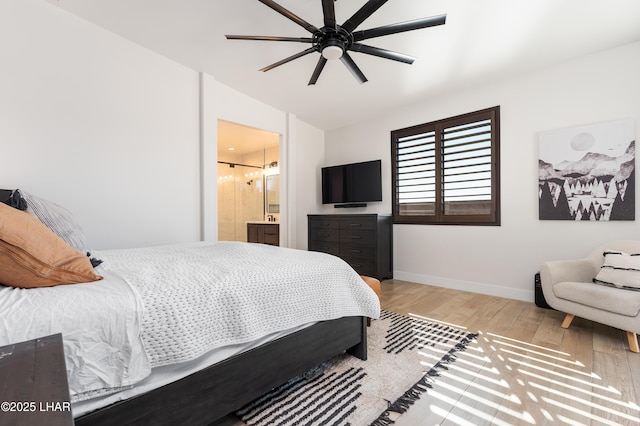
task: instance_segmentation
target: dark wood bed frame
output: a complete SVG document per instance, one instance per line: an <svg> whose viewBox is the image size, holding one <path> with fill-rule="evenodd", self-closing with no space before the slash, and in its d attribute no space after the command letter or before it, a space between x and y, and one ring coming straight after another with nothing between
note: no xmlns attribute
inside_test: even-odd
<svg viewBox="0 0 640 426"><path fill-rule="evenodd" d="M324 321L220 362L184 378L149 392L86 414L75 419L76 426L99 425L207 425L235 411L244 405L294 377L345 351L366 361L367 353L366 317L345 317L334 320Z"/></svg>

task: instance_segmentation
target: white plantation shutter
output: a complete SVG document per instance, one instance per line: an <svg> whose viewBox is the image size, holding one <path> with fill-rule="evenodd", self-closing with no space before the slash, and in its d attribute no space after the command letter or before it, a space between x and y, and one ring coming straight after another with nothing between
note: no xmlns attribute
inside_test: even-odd
<svg viewBox="0 0 640 426"><path fill-rule="evenodd" d="M399 130L392 132L393 205L395 223L499 224L499 106L486 110Z"/></svg>

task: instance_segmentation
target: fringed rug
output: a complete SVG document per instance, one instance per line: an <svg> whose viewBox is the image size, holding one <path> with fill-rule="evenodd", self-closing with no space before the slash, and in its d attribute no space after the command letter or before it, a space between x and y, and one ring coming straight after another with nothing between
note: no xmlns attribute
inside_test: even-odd
<svg viewBox="0 0 640 426"><path fill-rule="evenodd" d="M464 350L477 335L444 324L382 311L380 320L373 320L368 330L368 361L363 361L349 355L341 355L317 368L297 377L239 410L236 414L242 421L251 426L314 425L351 425L355 426L374 425L379 426L393 423L389 416L392 412L403 413L433 385L440 369L447 369L446 365L456 359L456 352Z"/></svg>

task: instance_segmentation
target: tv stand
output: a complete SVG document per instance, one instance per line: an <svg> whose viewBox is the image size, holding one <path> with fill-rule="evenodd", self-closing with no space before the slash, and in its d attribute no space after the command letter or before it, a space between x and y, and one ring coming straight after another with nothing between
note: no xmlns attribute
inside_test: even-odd
<svg viewBox="0 0 640 426"><path fill-rule="evenodd" d="M346 203L342 204L336 204L335 203L334 208L349 208L366 207L367 205L367 203Z"/></svg>

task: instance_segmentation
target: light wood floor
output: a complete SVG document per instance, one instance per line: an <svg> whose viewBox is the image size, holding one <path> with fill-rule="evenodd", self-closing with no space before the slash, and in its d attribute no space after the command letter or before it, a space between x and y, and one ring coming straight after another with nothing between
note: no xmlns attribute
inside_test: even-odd
<svg viewBox="0 0 640 426"><path fill-rule="evenodd" d="M531 303L389 279L382 284L382 308L405 315L414 315L448 323L479 334L477 342L458 355L458 360L438 377L435 385L406 413L396 418L396 426L433 425L532 425L555 424L578 425L640 425L640 354L631 353L628 349L625 332L577 318L567 330L560 328L564 313L540 308ZM230 418L218 425L244 425Z"/></svg>

